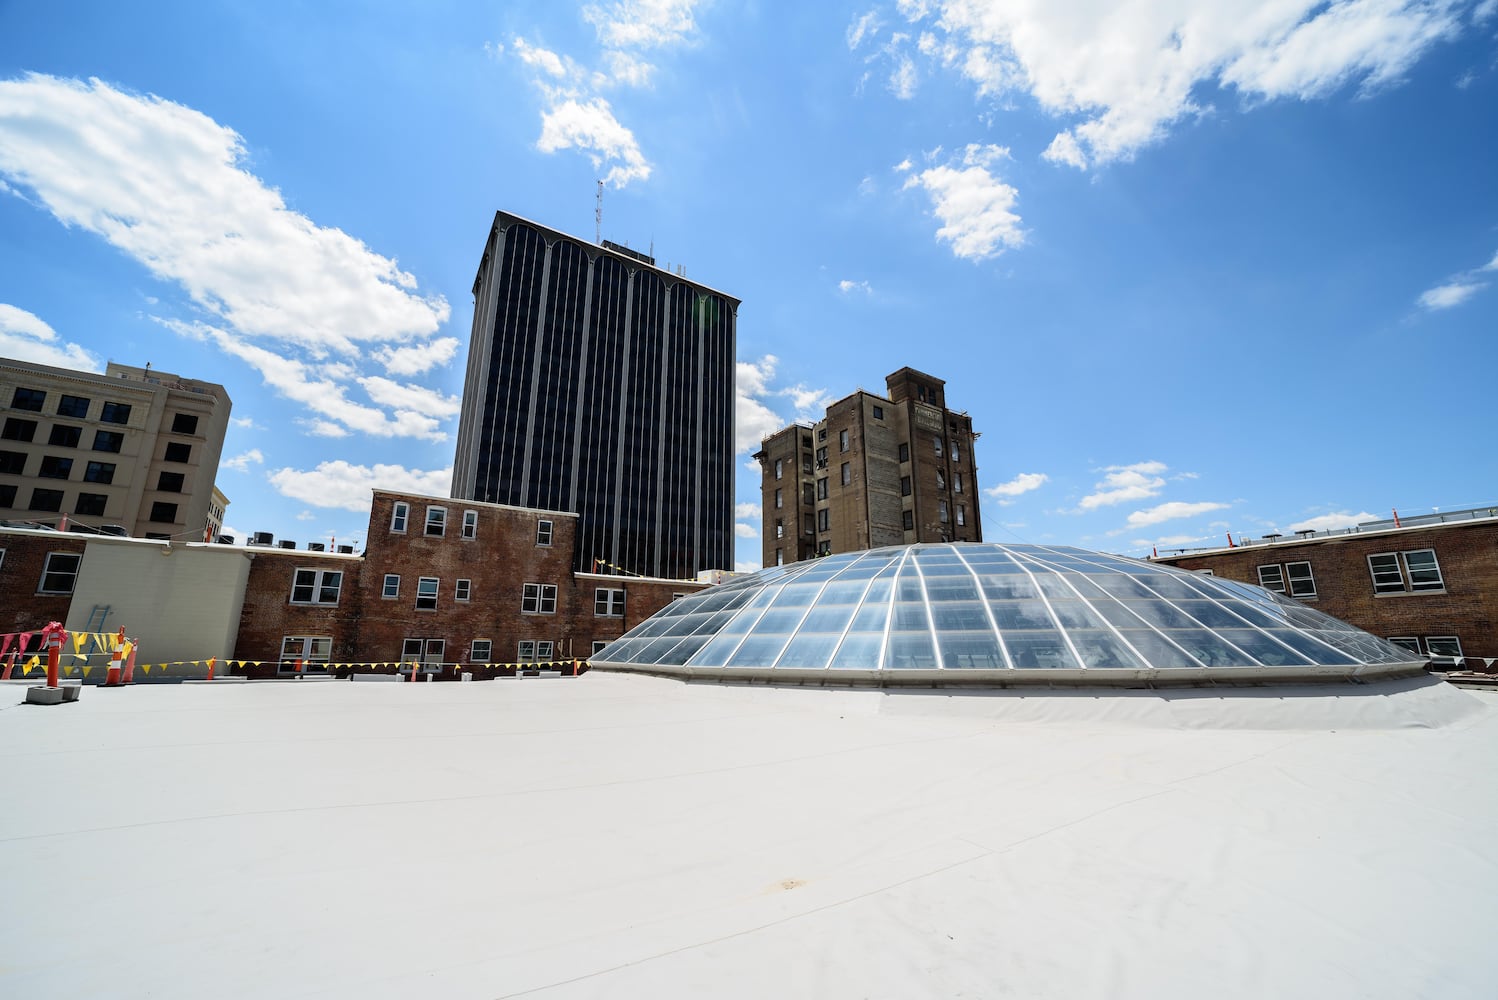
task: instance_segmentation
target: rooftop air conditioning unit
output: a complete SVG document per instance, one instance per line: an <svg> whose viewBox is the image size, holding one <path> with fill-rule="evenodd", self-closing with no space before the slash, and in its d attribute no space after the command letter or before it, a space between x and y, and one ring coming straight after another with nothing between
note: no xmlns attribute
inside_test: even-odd
<svg viewBox="0 0 1498 1000"><path fill-rule="evenodd" d="M255 545L268 546L272 545L274 541L274 537L273 533L267 532L254 532L251 539L250 544Z"/></svg>
<svg viewBox="0 0 1498 1000"><path fill-rule="evenodd" d="M354 549L353 545L347 544L342 544L337 546L337 552L340 554L353 554Z"/></svg>
<svg viewBox="0 0 1498 1000"><path fill-rule="evenodd" d="M231 534L219 534L216 539L217 544L234 545L236 540L235 536Z"/></svg>
<svg viewBox="0 0 1498 1000"><path fill-rule="evenodd" d="M295 541L291 540L282 540L279 544L280 549L295 549L296 545Z"/></svg>
<svg viewBox="0 0 1498 1000"><path fill-rule="evenodd" d="M322 552L326 551L326 547L324 543L318 542L309 542L306 547L308 551Z"/></svg>

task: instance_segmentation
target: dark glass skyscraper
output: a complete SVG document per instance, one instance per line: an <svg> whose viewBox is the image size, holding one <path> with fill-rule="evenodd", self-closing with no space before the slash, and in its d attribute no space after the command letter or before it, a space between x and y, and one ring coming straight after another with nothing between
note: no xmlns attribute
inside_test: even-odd
<svg viewBox="0 0 1498 1000"><path fill-rule="evenodd" d="M738 300L656 267L652 258L613 244L592 245L504 212L497 212L474 285L475 307L454 469L453 497L579 513L577 569L590 570L598 561L643 575L686 579L700 570L732 568L735 324Z"/></svg>

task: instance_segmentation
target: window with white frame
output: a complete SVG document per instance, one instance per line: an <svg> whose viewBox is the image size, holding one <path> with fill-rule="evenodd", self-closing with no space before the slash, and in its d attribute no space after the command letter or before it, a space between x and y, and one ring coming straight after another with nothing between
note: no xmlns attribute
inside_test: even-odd
<svg viewBox="0 0 1498 1000"><path fill-rule="evenodd" d="M548 519L539 519L537 523L536 546L550 546L552 543L553 531L553 522Z"/></svg>
<svg viewBox="0 0 1498 1000"><path fill-rule="evenodd" d="M446 507L428 506L426 510L426 516L424 534L428 536L441 537L445 535L446 513Z"/></svg>
<svg viewBox="0 0 1498 1000"><path fill-rule="evenodd" d="M341 589L342 571L299 569L295 571L290 601L294 604L308 604L329 605L338 604Z"/></svg>
<svg viewBox="0 0 1498 1000"><path fill-rule="evenodd" d="M478 512L474 510L465 510L463 513L463 519L461 533L462 539L472 539L476 538L476 534L478 519Z"/></svg>
<svg viewBox="0 0 1498 1000"><path fill-rule="evenodd" d="M470 579L457 579L455 586L455 600L459 602L469 602L471 598L472 585Z"/></svg>
<svg viewBox="0 0 1498 1000"><path fill-rule="evenodd" d="M554 614L556 610L557 590L557 585L534 583L525 583L523 589L522 612L528 614Z"/></svg>
<svg viewBox="0 0 1498 1000"><path fill-rule="evenodd" d="M1454 659L1463 657L1459 636L1430 636L1425 639L1426 650L1429 656L1438 659Z"/></svg>
<svg viewBox="0 0 1498 1000"><path fill-rule="evenodd" d="M1434 549L1422 549L1375 554L1367 556L1375 594L1419 593L1444 590L1444 582Z"/></svg>
<svg viewBox="0 0 1498 1000"><path fill-rule="evenodd" d="M395 599L399 597L400 583L400 576L397 574L385 574L383 578L382 598L387 599Z"/></svg>
<svg viewBox="0 0 1498 1000"><path fill-rule="evenodd" d="M1310 563L1306 561L1287 562L1284 567L1290 596L1300 599L1308 599L1315 598L1317 594L1314 578Z"/></svg>
<svg viewBox="0 0 1498 1000"><path fill-rule="evenodd" d="M419 577L415 608L423 610L436 610L441 578Z"/></svg>
<svg viewBox="0 0 1498 1000"><path fill-rule="evenodd" d="M445 640L436 638L412 637L403 639L402 656L402 663L419 662L425 667L435 668L444 662L445 652Z"/></svg>
<svg viewBox="0 0 1498 1000"><path fill-rule="evenodd" d="M73 593L82 557L79 553L52 552L47 555L38 589L39 594L69 594Z"/></svg>
<svg viewBox="0 0 1498 1000"><path fill-rule="evenodd" d="M491 662L492 648L492 641L488 639L473 639L469 659L469 663L486 663Z"/></svg>
<svg viewBox="0 0 1498 1000"><path fill-rule="evenodd" d="M279 660L287 662L300 660L306 663L326 663L330 660L332 638L324 636L284 636Z"/></svg>
<svg viewBox="0 0 1498 1000"><path fill-rule="evenodd" d="M625 588L596 588L595 593L595 616L602 617L623 617L625 612Z"/></svg>
<svg viewBox="0 0 1498 1000"><path fill-rule="evenodd" d="M1411 636L1392 636L1387 639L1390 643L1403 648L1417 655L1422 654L1421 642L1419 637Z"/></svg>
<svg viewBox="0 0 1498 1000"><path fill-rule="evenodd" d="M393 503L390 530L394 533L406 533L410 508L408 503L404 502Z"/></svg>
<svg viewBox="0 0 1498 1000"><path fill-rule="evenodd" d="M546 640L519 640L517 650L517 657L519 662L528 663L547 662L553 660L554 645L552 641Z"/></svg>
<svg viewBox="0 0 1498 1000"><path fill-rule="evenodd" d="M606 647L610 644L608 640L593 640L591 644L591 655L595 656Z"/></svg>
<svg viewBox="0 0 1498 1000"><path fill-rule="evenodd" d="M1264 588L1282 594L1286 593L1282 567L1278 564L1269 564L1257 567L1259 585Z"/></svg>

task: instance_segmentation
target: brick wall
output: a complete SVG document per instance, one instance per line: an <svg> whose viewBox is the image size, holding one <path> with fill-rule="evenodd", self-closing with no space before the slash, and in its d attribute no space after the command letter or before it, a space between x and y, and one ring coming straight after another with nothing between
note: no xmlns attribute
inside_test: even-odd
<svg viewBox="0 0 1498 1000"><path fill-rule="evenodd" d="M72 599L71 593L60 595L43 595L38 593L48 554L53 552L84 553L85 544L81 536L58 533L21 530L0 531L0 547L5 553L0 559L0 633L38 630L52 621L66 622Z"/></svg>

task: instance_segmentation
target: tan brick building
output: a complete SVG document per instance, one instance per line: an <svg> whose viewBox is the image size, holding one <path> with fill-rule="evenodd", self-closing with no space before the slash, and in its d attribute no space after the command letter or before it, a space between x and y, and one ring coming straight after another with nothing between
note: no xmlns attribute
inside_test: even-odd
<svg viewBox="0 0 1498 1000"><path fill-rule="evenodd" d="M824 419L812 425L793 425L766 437L755 456L762 468L762 562L767 566L789 563L816 556L905 543L982 540L973 432L970 416L947 407L944 381L907 367L887 376L887 397L860 390L828 406Z"/></svg>
<svg viewBox="0 0 1498 1000"><path fill-rule="evenodd" d="M1442 659L1466 658L1472 664L1498 657L1498 506L1392 521L1369 522L1350 531L1317 535L1308 531L1293 539L1272 536L1235 547L1194 551L1156 557L1156 561L1259 585L1307 602L1317 609L1419 653Z"/></svg>

